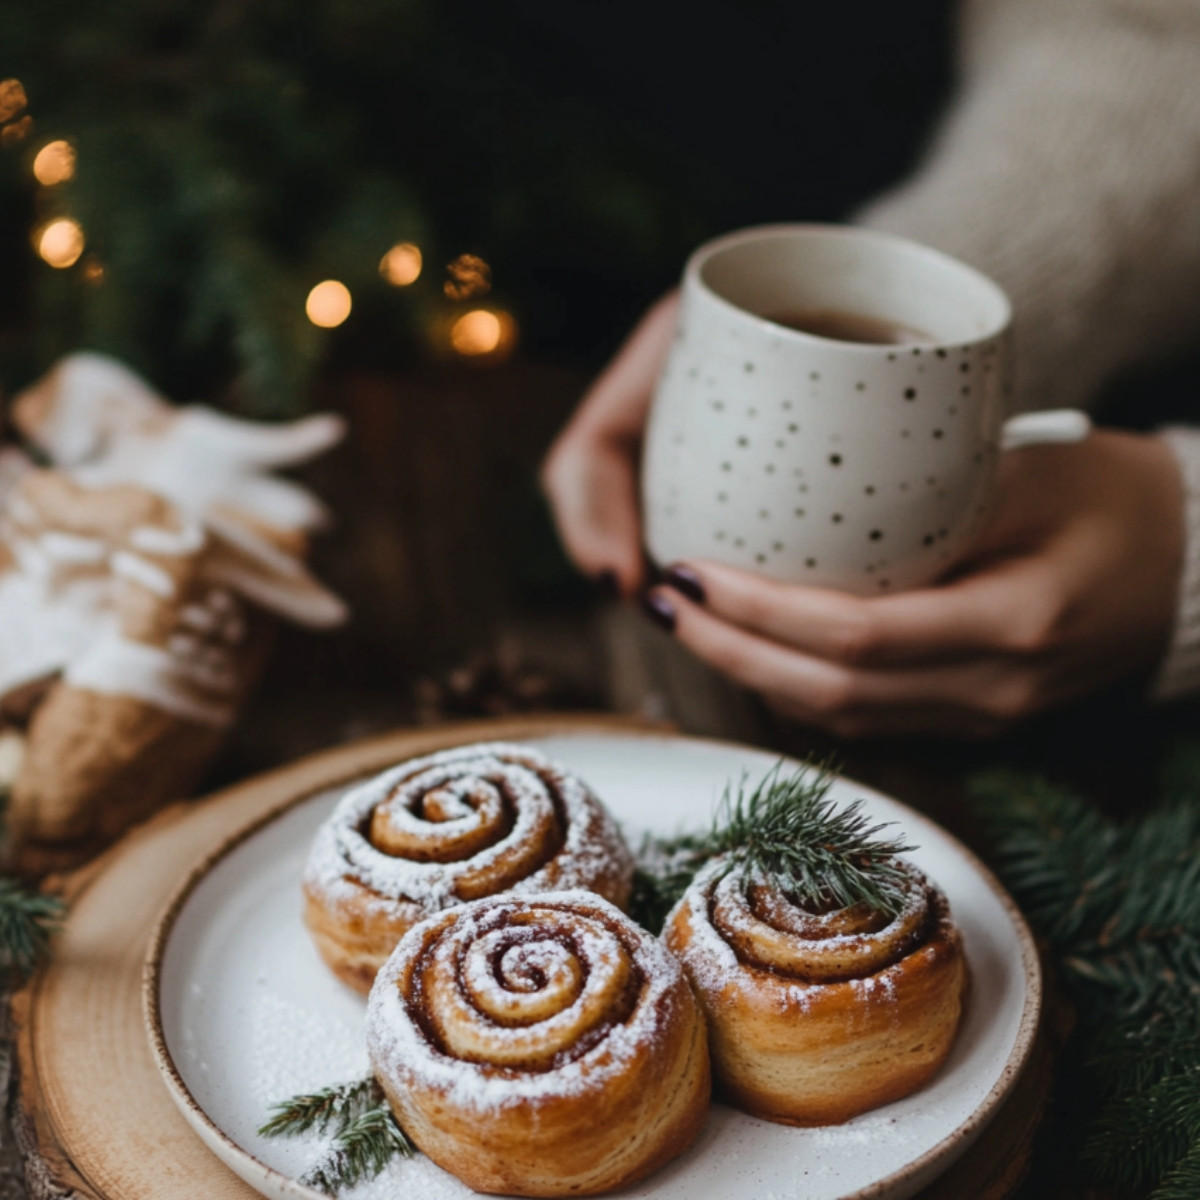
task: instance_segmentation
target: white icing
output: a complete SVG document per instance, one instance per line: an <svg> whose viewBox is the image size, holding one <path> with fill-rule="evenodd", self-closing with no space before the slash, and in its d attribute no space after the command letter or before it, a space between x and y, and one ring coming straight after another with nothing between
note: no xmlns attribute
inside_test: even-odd
<svg viewBox="0 0 1200 1200"><path fill-rule="evenodd" d="M41 536L37 542L39 548L49 560L56 563L80 565L96 565L104 563L108 556L108 547L102 539L54 531L49 531Z"/></svg>
<svg viewBox="0 0 1200 1200"><path fill-rule="evenodd" d="M40 539L18 538L11 543L10 548L16 561L24 574L35 580L49 581L55 572L55 563L39 543Z"/></svg>
<svg viewBox="0 0 1200 1200"><path fill-rule="evenodd" d="M179 624L202 633L214 632L218 626L218 617L211 608L200 604L189 604L180 609Z"/></svg>
<svg viewBox="0 0 1200 1200"><path fill-rule="evenodd" d="M345 620L348 610L342 601L322 587L307 573L297 577L292 571L282 578L271 577L255 564L227 558L217 558L206 565L206 577L212 581L226 586L265 609L301 624L317 628L334 626Z"/></svg>
<svg viewBox="0 0 1200 1200"><path fill-rule="evenodd" d="M100 639L70 665L65 674L66 681L80 688L102 693L129 696L197 723L221 727L227 725L235 714L231 689L236 675L230 668L223 672L177 658L161 648L122 638L119 634L111 633Z"/></svg>
<svg viewBox="0 0 1200 1200"><path fill-rule="evenodd" d="M21 570L0 573L0 694L55 673L80 654L116 622L109 599L110 585L107 577L77 576L68 587L55 588L49 575L38 576Z"/></svg>
<svg viewBox="0 0 1200 1200"><path fill-rule="evenodd" d="M13 401L27 425L22 427L80 488L140 487L171 502L183 518L178 527L145 523L104 536L58 528L18 486L31 464L0 450L0 530L16 567L0 574L0 692L61 671L95 690L132 696L195 720L225 724L236 675L227 647L244 639L246 630L236 593L275 613L316 626L336 624L347 616L345 606L308 573L299 555L286 552L255 531L255 525L291 533L316 526L325 517L322 505L296 484L270 478L270 469L299 462L328 447L341 436L342 424L337 418L317 417L271 427L237 420L203 409L176 410L119 363L94 354L71 355ZM177 624L166 651L125 642L116 637L126 583L148 590L160 603L160 618ZM202 603L184 596L161 560L192 558L201 585L213 587ZM215 635L215 648L186 640L186 630ZM87 516L87 497L79 496L80 514Z"/></svg>
<svg viewBox="0 0 1200 1200"><path fill-rule="evenodd" d="M125 551L118 551L112 557L111 562L113 573L127 579L143 587L164 599L168 599L176 594L176 586L174 581L166 571L145 559Z"/></svg>
<svg viewBox="0 0 1200 1200"><path fill-rule="evenodd" d="M132 547L145 553L169 556L182 556L192 554L201 549L204 543L204 534L200 525L194 522L187 522L177 531L158 526L141 526L134 529L129 536L129 542Z"/></svg>

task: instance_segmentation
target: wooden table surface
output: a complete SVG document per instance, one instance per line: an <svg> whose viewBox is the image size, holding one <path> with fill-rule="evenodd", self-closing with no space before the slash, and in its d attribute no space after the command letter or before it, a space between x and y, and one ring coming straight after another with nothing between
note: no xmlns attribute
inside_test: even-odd
<svg viewBox="0 0 1200 1200"><path fill-rule="evenodd" d="M399 732L329 751L239 784L201 802L178 805L137 830L96 863L68 880L71 910L54 958L14 1000L20 1084L15 1126L31 1165L30 1192L37 1199L67 1196L88 1200L192 1200L198 1196L248 1200L256 1194L207 1151L176 1111L150 1057L141 1014L142 963L149 933L163 904L192 867L237 830L307 793L366 773L403 758L453 743L565 731L646 729L646 725L619 718L556 716L512 719ZM1000 1200L1010 1194L1023 1173L1048 1084L1049 1056L1042 1040L1014 1094L969 1153L922 1196L922 1200Z"/></svg>

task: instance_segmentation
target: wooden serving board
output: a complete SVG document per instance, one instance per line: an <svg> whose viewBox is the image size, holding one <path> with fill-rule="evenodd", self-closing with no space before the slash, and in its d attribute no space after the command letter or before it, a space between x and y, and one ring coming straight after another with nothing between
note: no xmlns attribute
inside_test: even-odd
<svg viewBox="0 0 1200 1200"><path fill-rule="evenodd" d="M175 1108L151 1058L142 1018L141 987L146 944L161 909L192 867L239 829L304 795L370 773L409 757L460 743L586 731L629 732L646 726L621 718L567 716L474 722L395 733L319 754L198 801L175 805L132 833L99 860L65 881L70 909L52 959L12 1001L19 1078L14 1122L34 1200L66 1197L91 1200L253 1200L258 1195L205 1148ZM962 1160L922 1195L922 1200L1003 1200L1023 1177L1048 1088L1049 1060L1043 1037L1011 1098Z"/></svg>

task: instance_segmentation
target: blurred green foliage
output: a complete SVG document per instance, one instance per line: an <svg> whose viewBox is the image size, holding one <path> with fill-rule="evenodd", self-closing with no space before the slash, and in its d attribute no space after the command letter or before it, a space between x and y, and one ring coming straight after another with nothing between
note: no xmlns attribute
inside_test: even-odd
<svg viewBox="0 0 1200 1200"><path fill-rule="evenodd" d="M529 345L546 354L595 355L608 348L589 313L611 310L614 336L634 309L673 277L687 248L707 231L671 182L670 165L602 110L577 100L546 100L448 0L26 0L0 0L0 79L18 79L25 88L33 131L0 150L0 383L11 389L69 349L90 348L119 355L179 400L213 396L259 417L302 410L314 371L331 353L353 365L391 368L421 355L425 332L448 301L441 295L442 265L463 251L482 255L493 267L495 298L515 311ZM31 232L57 215L72 215L85 229L87 252L75 266L55 271L32 250ZM330 276L348 284L356 300L352 320L331 336L307 322L303 301L313 284ZM390 289L377 274L380 257L398 240L420 244L428 269L411 289ZM77 173L68 183L40 188L30 170L38 148L62 137L77 149ZM599 303L569 311L572 296L586 294Z"/></svg>

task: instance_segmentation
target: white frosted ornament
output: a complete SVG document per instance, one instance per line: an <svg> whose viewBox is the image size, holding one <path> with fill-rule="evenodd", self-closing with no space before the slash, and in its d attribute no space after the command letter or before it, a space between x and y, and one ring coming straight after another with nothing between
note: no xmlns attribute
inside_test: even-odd
<svg viewBox="0 0 1200 1200"><path fill-rule="evenodd" d="M39 470L20 452L0 452L0 693L27 728L12 793L11 826L17 852L32 870L64 867L191 786L216 750L263 663L270 638L257 610L317 628L344 621L347 609L306 567L307 533L325 522L325 507L301 485L272 476L275 469L300 463L334 444L343 434L342 420L326 414L283 425L260 425L200 407L175 409L121 363L96 354L71 355L14 399L14 425L53 465Z"/></svg>
<svg viewBox="0 0 1200 1200"><path fill-rule="evenodd" d="M329 413L282 424L265 424L237 419L202 406L175 408L124 365L102 355L81 352L62 359L50 372L14 398L13 424L56 465L70 471L73 478L91 487L120 483L138 484L166 497L194 516L220 521L237 512L284 532L318 529L328 518L324 506L308 491L292 482L271 477L270 471L303 463L335 445L344 436L344 421Z"/></svg>

